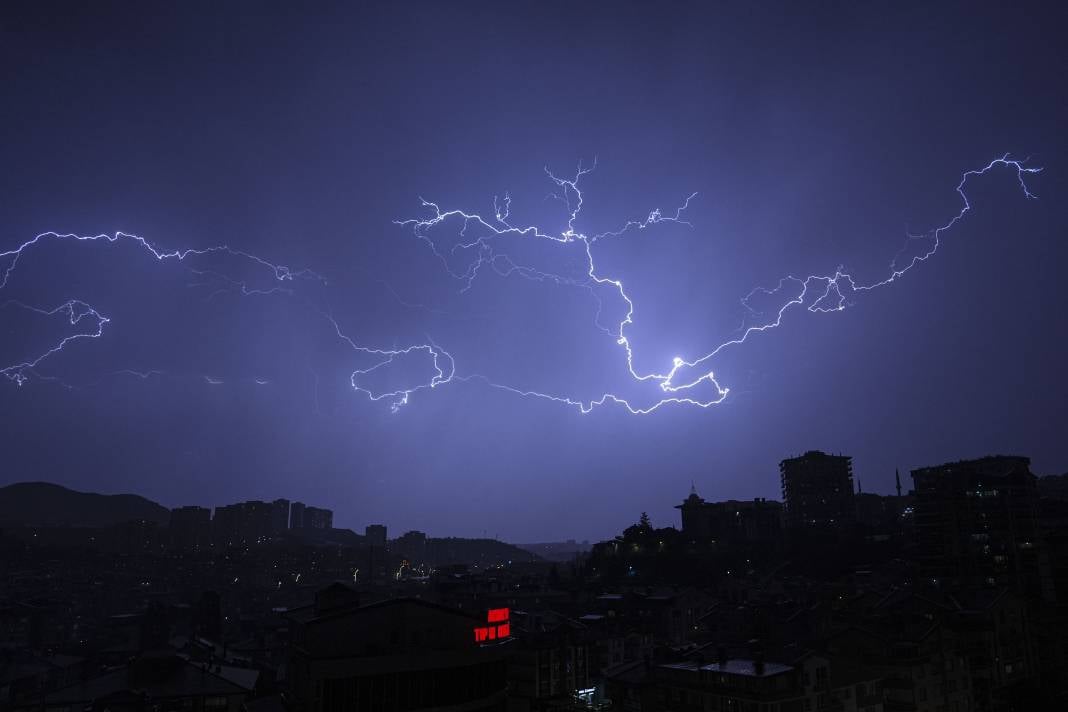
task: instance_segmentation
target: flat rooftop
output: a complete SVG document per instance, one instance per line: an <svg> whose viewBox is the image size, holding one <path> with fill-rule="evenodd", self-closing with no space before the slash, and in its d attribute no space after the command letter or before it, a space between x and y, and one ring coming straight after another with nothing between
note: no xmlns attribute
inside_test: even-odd
<svg viewBox="0 0 1068 712"><path fill-rule="evenodd" d="M768 677L792 671L794 667L778 663L765 663L762 675L757 673L754 661L743 659L731 659L722 665L718 663L700 665L696 662L692 661L660 665L659 667L678 670L719 672L725 674L756 677Z"/></svg>

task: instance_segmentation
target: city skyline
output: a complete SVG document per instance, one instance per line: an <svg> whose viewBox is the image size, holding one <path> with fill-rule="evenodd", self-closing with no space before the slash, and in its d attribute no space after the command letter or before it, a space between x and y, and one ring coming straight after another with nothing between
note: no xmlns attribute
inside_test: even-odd
<svg viewBox="0 0 1068 712"><path fill-rule="evenodd" d="M109 708L121 697L138 709L156 701L170 709L269 707L291 711L445 709L461 704L491 712L631 710L653 712L760 705L782 712L807 709L858 712L952 708L996 712L1063 707L1065 560L1068 476L1037 478L1026 456L987 456L912 470L913 492L888 496L852 492L850 457L809 451L780 461L784 500L706 502L693 487L679 508L681 527L655 525L645 514L610 539L592 545L518 545L432 537L415 530L389 540L385 525L369 525L363 536L319 526L286 528L312 509L288 500L242 502L210 511L196 506L129 517L137 498L61 497L37 487L17 504L0 488L0 573L12 592L0 607L0 644L8 661L0 692L16 711L48 707Z"/></svg>
<svg viewBox="0 0 1068 712"><path fill-rule="evenodd" d="M714 489L703 489L696 478L691 480L689 494L685 499L664 492L672 509L681 510L678 515L645 506L640 513L645 517L651 511L657 513L653 524L686 532L687 526L687 509L706 511L715 519L729 504L755 508L756 516L771 517L777 521L776 528L796 526L801 523L835 526L835 521L846 524L857 518L863 521L862 504L854 497L865 495L890 501L914 495L911 480L917 474L950 470L956 465L988 461L1025 461L1030 468L1030 457L1017 455L989 454L976 458L963 457L907 470L903 488L900 470L895 471L893 491L865 491L860 478L854 477L851 464L852 457L844 454L810 450L784 459L779 463L780 483L779 497L718 497ZM347 529L359 535L387 541L387 531L398 541L411 534L449 538L494 539L516 543L595 541L608 538L612 532L600 532L591 537L570 536L557 527L550 533L519 539L505 537L496 532L444 531L427 532L426 524L396 525L371 513L366 518L334 522L334 509L319 507L282 496L272 499L249 499L215 504L151 502L170 510L172 526L175 514L180 512L189 517L204 517L202 525L212 530L220 525L220 513L234 512L248 522L244 526L258 532L270 530L275 535L291 529ZM791 476L796 480L808 479L807 490L787 485L787 474L792 466L806 462L818 472L824 462L832 463L830 471L813 479L813 469L800 470ZM837 493L829 511L826 500L815 511L823 515L805 514L812 491L820 493L825 490ZM1037 477L1068 478L1067 473L1037 473ZM143 496L136 492L101 492L92 494ZM846 475L836 473L834 463L845 461ZM285 522L278 524L277 506L284 505ZM226 520L225 528L237 531L243 526ZM621 513L621 521L630 524L635 517ZM690 524L701 532L708 525ZM844 490L839 487L839 481L848 483ZM11 484L58 484L49 482Z"/></svg>
<svg viewBox="0 0 1068 712"><path fill-rule="evenodd" d="M5 14L2 54L13 73L7 95L0 187L8 201L0 250L0 421L4 427L4 483L42 479L85 491L135 492L170 506L284 497L331 508L337 523L533 541L560 525L562 537L595 540L628 525L641 510L666 523L691 486L715 500L780 497L779 461L814 449L849 454L865 492L894 492L894 472L997 453L1027 455L1040 475L1067 471L1068 384L1059 365L1068 340L1060 271L1068 259L1068 155L1063 44L1045 30L1059 20L1047 6L1026 10L947 4L924 8L683 7L664 15L625 2L608 14L592 4L557 13L551 6L415 3L385 6L270 7L86 7L62 13L27 5ZM793 288L808 294L783 313ZM579 513L560 524L561 502Z"/></svg>

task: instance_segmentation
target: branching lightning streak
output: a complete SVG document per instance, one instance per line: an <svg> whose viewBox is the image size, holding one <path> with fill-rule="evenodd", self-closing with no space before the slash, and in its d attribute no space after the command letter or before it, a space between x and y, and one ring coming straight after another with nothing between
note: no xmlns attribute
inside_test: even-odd
<svg viewBox="0 0 1068 712"><path fill-rule="evenodd" d="M432 388L450 381L455 370L451 355L432 341L399 349L381 349L362 346L345 334L333 316L323 313L339 338L359 354L376 357L377 361L369 367L357 369L350 375L352 388L373 401L388 400L395 411L407 402L412 393L427 388ZM70 233L44 232L8 251L0 252L0 270L0 290L6 288L21 258L34 247L47 240L112 243L127 241L140 246L159 262L171 260L184 263L188 258L222 255L244 259L268 270L279 283L291 283L298 279L315 281L325 286L329 283L322 275L309 269L294 270L245 251L223 245L197 249L162 251L141 236L121 232L84 236ZM67 336L38 355L10 365L0 367L0 374L20 387L33 377L45 381L60 380L53 377L39 375L34 368L75 341L101 338L110 319L84 301L73 299L51 309L34 306L18 300L12 299L0 303L0 310L11 307L27 310L47 317L65 315L73 327L85 320L93 322L87 331ZM426 382L381 393L361 383L361 378L392 363L396 358L415 353L424 353L430 357L434 370ZM250 287L246 281L234 279L216 270L188 268L190 273L210 284L214 280L226 285L207 296L209 300L221 292L236 291L245 296L293 293L289 287L280 285L267 289ZM129 374L144 380L154 375L164 375L158 370L141 371L122 369L110 375ZM224 385L225 379L206 374L201 377L207 385ZM256 385L268 385L268 381L262 378L254 378ZM204 286L204 282L195 282L189 286Z"/></svg>
<svg viewBox="0 0 1068 712"><path fill-rule="evenodd" d="M392 412L397 412L400 408L408 403L411 395L418 391L439 386L451 381L455 374L455 364L451 355L428 338L428 343L415 345L399 349L379 349L360 346L342 331L335 318L327 312L323 316L332 324L338 338L347 344L358 353L381 357L379 361L371 366L353 371L350 377L350 384L355 391L365 394L372 401L389 400ZM431 358L434 373L429 381L406 388L380 393L376 393L361 383L361 378L391 364L398 357L419 353L425 354Z"/></svg>
<svg viewBox="0 0 1068 712"><path fill-rule="evenodd" d="M849 297L891 284L938 251L943 235L965 217L972 207L965 190L967 182L998 167L1013 169L1025 197L1035 199L1024 179L1042 170L1004 155L981 168L964 172L956 188L962 202L960 210L941 226L920 235L911 235L891 262L888 275L874 282L862 282L839 266L832 274L784 277L773 287L756 287L741 300L750 317L764 316L751 305L757 295L783 300L766 321L741 328L737 336L694 358L675 357L666 372L641 372L635 366L634 348L626 332L635 319L636 306L621 280L597 270L593 246L600 240L617 238L664 223L690 224L683 217L697 193L689 195L672 214L654 208L641 220L629 220L616 229L590 235L576 229L584 199L578 183L595 168L580 165L572 178L562 178L545 169L555 188L553 196L566 206L566 228L556 234L534 225L522 227L511 222L511 195L495 198L492 218L459 210L442 210L436 202L420 201L431 214L428 218L394 221L412 229L414 236L426 244L451 276L460 281L464 293L486 267L502 277L512 276L586 290L598 304L593 324L623 349L626 367L635 383L656 383L662 396L650 405L638 405L619 394L608 392L587 400L499 383L479 374L458 375L454 357L431 339L405 347L388 349L363 346L346 334L331 313L319 310L339 340L361 356L373 362L350 372L351 388L374 402L386 400L394 412L407 404L414 393L456 381L479 381L506 392L574 407L583 413L613 402L633 414L648 414L670 403L708 408L724 401L730 390L718 382L708 363L727 348L744 344L753 336L779 327L788 313L799 308L812 313L840 312L850 306ZM186 267L194 277L193 286L222 286L208 295L209 300L221 292L237 292L244 296L280 294L292 295L295 279L329 285L325 277L308 269L294 270L250 253L223 245L199 249L162 251L140 236L121 232L86 236L47 231L0 255L0 290L5 289L24 255L47 240L112 244L121 241L137 244L159 262L222 255L246 260L269 272L278 285L262 289L213 269ZM36 306L17 299L0 302L0 311L14 307L47 317L64 317L72 327L84 327L31 357L0 367L0 374L20 387L30 380L59 381L55 376L43 376L35 370L41 363L75 343L102 338L111 319L83 300L73 298L51 307ZM556 244L581 244L583 268L578 274L561 274L522 264L497 246L511 238L545 240ZM406 357L429 358L429 374L414 385L378 389L367 383L375 374ZM602 302L599 289L616 293L625 307L622 318L612 326L601 324ZM441 250L430 233L437 227L458 222L460 240L448 250ZM122 369L109 375L127 374L145 380L164 371ZM903 262L911 243L927 240L930 244ZM221 377L203 374L204 383L215 386L227 383ZM700 385L712 389L708 396L695 391ZM466 261L461 269L452 267L458 259ZM266 385L268 380L256 377L256 385ZM316 402L318 410L318 378L316 374ZM692 378L682 375L694 369Z"/></svg>
<svg viewBox="0 0 1068 712"><path fill-rule="evenodd" d="M192 256L203 256L220 253L249 260L272 271L275 278L280 282L292 281L297 278L318 280L326 285L326 278L308 269L295 271L283 265L272 263L252 254L223 245L197 249L162 251L140 236L121 232L85 236L68 233L44 232L6 252L0 252L0 261L9 260L0 277L0 290L5 288L24 254L42 242L49 240L115 243L121 241L135 242L158 261L173 260L181 262ZM32 306L13 299L6 303L48 316L63 313L68 315L71 325L76 325L86 316L95 320L94 330L65 337L59 343L32 359L0 368L0 373L20 386L29 381L29 375L36 366L74 341L89 338L99 338L104 334L104 326L111 320L84 302L75 298L51 310ZM250 289L245 282L230 279L218 273L213 273L216 277L221 278L245 295L270 293L277 290ZM190 269L195 274L203 276L207 271ZM127 370L126 372L141 376L138 372ZM215 383L214 379L206 378L209 383Z"/></svg>
<svg viewBox="0 0 1068 712"><path fill-rule="evenodd" d="M0 373L21 386L29 379L28 372L32 372L40 363L72 342L87 338L97 338L102 335L104 326L111 320L102 315L89 305L79 300L72 299L52 309L45 309L32 306L17 300L9 300L0 305L0 308L13 306L49 317L59 314L66 315L71 325L75 326L84 318L90 318L95 324L88 333L78 333L65 337L54 346L35 357L13 365L0 369Z"/></svg>
<svg viewBox="0 0 1068 712"><path fill-rule="evenodd" d="M455 376L457 381L479 380L495 388L526 397L533 397L572 406L586 413L611 401L633 414L648 414L671 402L707 408L723 402L730 391L716 380L713 371L702 368L727 348L744 344L753 336L779 327L790 310L800 307L811 313L841 312L849 306L847 294L870 291L891 284L938 251L943 235L961 221L972 207L964 188L969 180L999 167L1014 169L1021 189L1027 198L1036 199L1026 184L1025 175L1041 172L1041 168L1027 166L1007 154L988 163L985 167L964 172L956 188L963 205L946 223L920 236L911 235L893 260L887 277L866 284L839 267L832 275L784 276L774 288L756 287L741 300L752 316L761 316L750 304L755 295L786 298L770 320L743 328L739 336L723 342L702 355L690 359L676 356L667 372L639 372L634 365L634 350L625 330L634 323L635 305L619 278L602 275L596 267L592 246L599 240L650 227L663 221L690 225L681 217L696 194L691 194L672 216L653 209L644 220L630 220L616 230L588 235L574 228L584 203L579 181L594 169L580 165L572 179L558 177L546 168L546 173L558 190L553 195L566 205L567 227L557 235L533 225L521 228L509 222L511 198L507 193L502 201L494 200L494 216L488 219L459 209L443 210L436 203L421 199L422 206L433 213L429 218L394 221L411 228L416 238L427 244L449 274L463 283L462 291L468 290L484 265L505 278L514 274L526 278L585 288L595 295L594 288L600 286L616 290L626 307L624 316L612 330L600 325L600 298L594 324L611 335L624 351L628 372L636 382L654 381L665 395L647 407L634 406L627 398L608 392L595 399L584 400L497 383L479 374ZM583 245L586 259L586 273L581 279L554 274L517 264L494 248L504 238L530 238ZM460 221L460 241L446 253L440 250L429 232L449 221ZM897 264L911 241L929 239L931 246L902 265ZM459 253L474 254L464 271L454 270L449 261ZM703 383L714 389L710 398L688 393ZM682 369L697 369L696 377L676 383ZM469 231L479 235L469 239Z"/></svg>

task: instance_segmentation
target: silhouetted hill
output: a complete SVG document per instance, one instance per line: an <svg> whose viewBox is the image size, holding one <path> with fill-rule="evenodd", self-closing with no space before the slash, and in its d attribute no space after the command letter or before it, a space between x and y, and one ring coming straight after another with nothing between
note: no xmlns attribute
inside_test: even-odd
<svg viewBox="0 0 1068 712"><path fill-rule="evenodd" d="M129 494L109 495L78 492L55 484L40 482L26 482L0 487L0 523L48 527L62 526L83 527L105 527L126 521L143 519L165 525L169 522L170 514L168 509L141 496Z"/></svg>
<svg viewBox="0 0 1068 712"><path fill-rule="evenodd" d="M537 554L498 540L488 539L428 538L425 552L426 562L435 566L461 564L486 568L513 561L518 562L542 561ZM346 528L323 529L304 528L287 530L286 536L291 540L313 546L338 546L361 547L367 545L366 537Z"/></svg>
<svg viewBox="0 0 1068 712"><path fill-rule="evenodd" d="M526 544L521 543L514 545L524 551L534 554L547 561L564 562L572 561L578 556L589 553L592 548L589 542L577 542L573 540L563 542L550 542Z"/></svg>
<svg viewBox="0 0 1068 712"><path fill-rule="evenodd" d="M490 539L467 539L451 538L427 538L427 558L433 565L464 564L475 565L484 568L514 561L530 562L542 560L537 555L501 541Z"/></svg>

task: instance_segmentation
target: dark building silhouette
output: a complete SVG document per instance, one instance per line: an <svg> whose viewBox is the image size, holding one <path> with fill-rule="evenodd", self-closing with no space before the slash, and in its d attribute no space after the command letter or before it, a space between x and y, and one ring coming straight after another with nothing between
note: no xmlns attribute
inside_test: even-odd
<svg viewBox="0 0 1068 712"><path fill-rule="evenodd" d="M299 529L304 527L306 505L301 502L293 502L290 507L289 528L292 529Z"/></svg>
<svg viewBox="0 0 1068 712"><path fill-rule="evenodd" d="M682 504L674 506L680 510L683 535L693 541L754 542L773 542L781 536L783 506L779 502L758 498L748 501L729 500L722 502L707 502L697 495L696 488L692 486L690 494Z"/></svg>
<svg viewBox="0 0 1068 712"><path fill-rule="evenodd" d="M692 485L690 493L683 503L674 507L680 510L681 525L683 534L693 540L706 540L712 538L712 519L707 513L710 505L697 494L696 488Z"/></svg>
<svg viewBox="0 0 1068 712"><path fill-rule="evenodd" d="M427 537L424 532L416 531L409 531L397 539L392 542L392 549L394 553L414 564L419 564L425 562L427 557Z"/></svg>
<svg viewBox="0 0 1068 712"><path fill-rule="evenodd" d="M595 691L591 667L595 660L594 638L586 624L546 611L516 613L514 634L517 638L509 663L509 712L539 712L550 710L576 710L584 707L575 700L577 695L590 699Z"/></svg>
<svg viewBox="0 0 1068 712"><path fill-rule="evenodd" d="M165 546L165 533L158 527L156 522L143 520L132 520L117 525L111 529L115 538L115 545L118 551L128 554L142 553L154 549Z"/></svg>
<svg viewBox="0 0 1068 712"><path fill-rule="evenodd" d="M272 536L281 536L289 527L289 516L290 504L289 500L282 498L274 500L271 504L271 519L270 530Z"/></svg>
<svg viewBox="0 0 1068 712"><path fill-rule="evenodd" d="M1043 593L1037 553L1040 547L1038 525L1036 477L1030 472L1030 458L1013 456L989 456L975 460L962 461L912 470L915 493L915 529L919 560L928 576L956 585L1003 586L1038 597Z"/></svg>
<svg viewBox="0 0 1068 712"><path fill-rule="evenodd" d="M850 456L831 455L818 451L808 451L803 456L782 460L780 467L785 522L788 527L806 526L833 527L852 522L855 518L853 476Z"/></svg>
<svg viewBox="0 0 1068 712"><path fill-rule="evenodd" d="M646 517L573 560L537 560L529 553L555 546L574 553L575 542L518 548L490 539L432 538L414 530L388 541L386 526L370 525L362 537L347 529L321 529L326 511L300 504L300 527L288 536L276 536L287 502L249 501L218 507L213 520L195 506L173 510L169 530L142 519L97 528L0 525L0 708L28 712L334 712L362 710L556 712L598 709L667 712L894 712L1068 710L1068 605L1068 500L1038 496L1027 458L992 457L915 470L916 490L899 496L851 495L856 521L845 529L828 496L803 511L824 511L801 528L783 529L781 504L768 500L705 502L694 488L679 506L683 528L654 528ZM806 495L849 492L848 459L808 453L817 475L786 460L783 478ZM197 552L182 548L213 529L220 538Z"/></svg>
<svg viewBox="0 0 1068 712"><path fill-rule="evenodd" d="M900 519L905 500L901 497L887 496L859 492L854 496L857 521L870 530L883 533L896 532L901 528Z"/></svg>
<svg viewBox="0 0 1068 712"><path fill-rule="evenodd" d="M211 528L211 509L197 506L185 506L171 510L171 516L169 528L172 546L178 549L192 551L197 550L205 546L210 542Z"/></svg>
<svg viewBox="0 0 1068 712"><path fill-rule="evenodd" d="M975 710L972 700L967 662L963 655L964 646L960 638L948 624L940 620L913 619L909 614L899 613L886 622L877 619L864 621L864 625L849 628L833 635L827 645L841 655L837 662L851 667L861 660L864 669L880 673L882 693L874 708L889 711Z"/></svg>
<svg viewBox="0 0 1068 712"><path fill-rule="evenodd" d="M1037 482L1037 486L1040 497L1053 500L1068 501L1068 474L1061 475L1050 475L1039 478Z"/></svg>
<svg viewBox="0 0 1068 712"><path fill-rule="evenodd" d="M166 650L170 635L170 624L167 607L161 601L151 601L140 615L139 644L139 650L145 651Z"/></svg>
<svg viewBox="0 0 1068 712"><path fill-rule="evenodd" d="M369 711L392 710L468 710L472 711L505 710L506 680L506 656L511 647L507 640L479 643L477 629L485 627L485 618L417 599L393 599L360 606L357 594L341 584L335 584L317 594L314 606L288 611L292 634L289 665L292 678L293 708L297 712Z"/></svg>
<svg viewBox="0 0 1068 712"><path fill-rule="evenodd" d="M214 710L218 712L240 712L253 691L218 675L216 669L209 670L169 651L153 651L144 653L120 667L114 668L49 693L45 696L11 706L16 710L82 710L90 712L152 712L156 710Z"/></svg>
<svg viewBox="0 0 1068 712"><path fill-rule="evenodd" d="M382 580L388 575L387 566L389 562L386 550L387 538L387 529L385 525L373 524L365 527L366 561L366 569L371 580Z"/></svg>
<svg viewBox="0 0 1068 712"><path fill-rule="evenodd" d="M858 709L857 706L839 706L827 659L811 654L791 664L753 659L732 659L722 650L711 650L687 660L654 665L648 660L625 663L606 670L606 688L615 710L617 702L621 709L639 712L678 712L693 710L711 710L733 712L772 710L790 711ZM858 708L882 710L881 695L872 701L876 706ZM863 703L869 699L857 694Z"/></svg>
<svg viewBox="0 0 1068 712"><path fill-rule="evenodd" d="M368 546L385 548L387 539L387 529L385 525L374 524L366 526L365 531L366 542Z"/></svg>
<svg viewBox="0 0 1068 712"><path fill-rule="evenodd" d="M304 517L303 526L307 528L318 529L329 529L333 527L333 514L332 510L309 506L304 509Z"/></svg>
<svg viewBox="0 0 1068 712"><path fill-rule="evenodd" d="M241 504L232 504L216 507L212 521L212 534L214 543L218 546L228 546L235 545L240 542L240 534L242 514Z"/></svg>
<svg viewBox="0 0 1068 712"><path fill-rule="evenodd" d="M222 607L220 595L215 591L204 591L196 604L193 616L193 633L212 639L216 639L222 634Z"/></svg>
<svg viewBox="0 0 1068 712"><path fill-rule="evenodd" d="M244 502L217 507L212 522L213 538L217 545L230 546L260 542L270 539L272 535L272 505L257 499Z"/></svg>
<svg viewBox="0 0 1068 712"><path fill-rule="evenodd" d="M241 530L243 541L247 543L252 542L260 542L270 537L271 528L271 506L266 502L258 500L251 500L241 504L243 514Z"/></svg>

